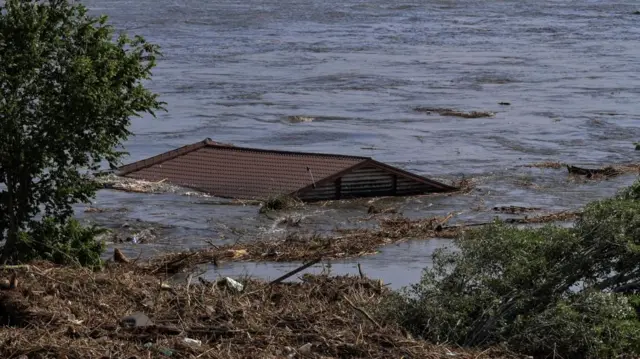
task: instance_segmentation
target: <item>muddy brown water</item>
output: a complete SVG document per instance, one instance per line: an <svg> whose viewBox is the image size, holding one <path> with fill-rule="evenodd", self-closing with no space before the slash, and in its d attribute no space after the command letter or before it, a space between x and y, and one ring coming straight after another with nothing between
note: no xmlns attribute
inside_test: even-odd
<svg viewBox="0 0 640 359"><path fill-rule="evenodd" d="M527 168L522 165L544 161L558 161L584 166L599 166L614 163L640 162L640 154L632 143L640 139L640 57L638 16L632 13L640 8L636 1L389 1L162 0L86 0L92 13L108 14L115 28L143 35L162 46L164 55L149 86L161 94L169 109L156 120L145 118L133 120L133 136L126 144L130 162L206 138L239 145L288 150L328 152L370 156L417 173L449 181L468 176L478 181L478 189L468 195L420 197L384 200L411 218L457 212L457 221L484 221L494 217L493 206L541 207L550 210L576 209L589 201L611 195L635 179L633 174L596 182L569 181L565 170ZM150 244L118 244L130 255L149 255L168 250L182 250L270 235L283 235L288 228L258 213L256 206L219 205L219 199L171 194L137 194L102 190L93 205L102 208L127 208L127 212L77 213L82 219L117 229L127 222L134 228L157 228L158 237ZM357 272L356 263L361 262L366 273L397 287L416 281L434 249L449 244L448 240L418 240L381 249L379 255L330 263L332 273ZM327 231L340 226L363 225L370 199L322 206L315 205L296 211L303 230ZM299 264L240 264L210 270L206 276L249 274L273 279ZM492 111L495 117L468 119L412 111L417 107L449 108L461 111ZM291 122L289 116L313 117L313 121Z"/></svg>

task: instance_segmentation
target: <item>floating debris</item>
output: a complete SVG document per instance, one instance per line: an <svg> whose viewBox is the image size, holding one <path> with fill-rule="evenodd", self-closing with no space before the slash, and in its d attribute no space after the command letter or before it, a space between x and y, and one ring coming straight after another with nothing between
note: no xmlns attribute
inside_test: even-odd
<svg viewBox="0 0 640 359"><path fill-rule="evenodd" d="M512 104L509 102L499 102L498 104L502 106L509 106Z"/></svg>
<svg viewBox="0 0 640 359"><path fill-rule="evenodd" d="M459 233L457 227L445 227L446 223L453 217L453 214L443 217L435 217L413 220L401 217L381 219L380 224L380 229L376 235L382 235L389 238L393 238L397 240L401 239L432 238L436 237L443 238L455 238ZM359 230L352 230L357 234Z"/></svg>
<svg viewBox="0 0 640 359"><path fill-rule="evenodd" d="M602 179L629 173L640 173L640 164L632 164L610 165L600 168L587 168L556 162L548 161L550 162L542 162L525 165L525 167L544 168L559 169L565 167L571 175L583 176L589 179Z"/></svg>
<svg viewBox="0 0 640 359"><path fill-rule="evenodd" d="M631 173L640 173L640 164L627 164L623 165L617 165L600 168L593 169L567 165L568 172L573 175L583 176L589 179L604 179L624 174Z"/></svg>
<svg viewBox="0 0 640 359"><path fill-rule="evenodd" d="M530 207L508 206L504 206L502 207L495 207L494 206L493 211L504 213L515 214L529 212L533 212L543 210L540 208Z"/></svg>
<svg viewBox="0 0 640 359"><path fill-rule="evenodd" d="M165 179L155 182L118 176L110 173L109 175L96 177L94 181L106 189L120 190L122 191L138 193L189 193L189 195L194 195L194 191L189 191L181 187L168 183ZM201 196L207 196L204 194L198 194Z"/></svg>
<svg viewBox="0 0 640 359"><path fill-rule="evenodd" d="M303 219L304 219L304 217L300 215L295 216L291 215L293 216L286 216L277 220L275 224L287 227L300 227Z"/></svg>
<svg viewBox="0 0 640 359"><path fill-rule="evenodd" d="M161 231L167 227L158 228L152 227L152 224L141 222L134 222L133 224L125 223L119 228L113 228L109 229L104 233L96 237L96 240L103 241L109 243L122 243L141 244L153 242L157 237L161 235Z"/></svg>
<svg viewBox="0 0 640 359"><path fill-rule="evenodd" d="M394 214L398 213L398 212L397 208L392 207L386 208L379 208L371 204L368 208L368 214Z"/></svg>
<svg viewBox="0 0 640 359"><path fill-rule="evenodd" d="M465 112L447 108L436 108L422 107L418 107L413 110L415 111L430 114L434 113L438 114L442 116L449 116L467 118L484 118L496 116L494 112L484 111L477 111Z"/></svg>
<svg viewBox="0 0 640 359"><path fill-rule="evenodd" d="M551 161L546 161L548 162L541 162L525 165L525 167L536 168L542 168L559 169L566 165L563 164L563 163Z"/></svg>
<svg viewBox="0 0 640 359"><path fill-rule="evenodd" d="M476 180L469 178L464 178L458 181L454 181L451 186L454 187L458 189L456 192L464 194L467 194L471 192L475 189L476 185Z"/></svg>
<svg viewBox="0 0 640 359"><path fill-rule="evenodd" d="M116 212L126 212L129 210L128 209L123 207L117 208L101 208L93 207L89 207L83 212L88 213L97 213Z"/></svg>
<svg viewBox="0 0 640 359"><path fill-rule="evenodd" d="M287 119L289 122L294 123L298 123L311 122L315 120L315 118L314 117L306 116L288 116Z"/></svg>
<svg viewBox="0 0 640 359"><path fill-rule="evenodd" d="M382 246L418 239L443 238L456 238L461 232L470 228L488 225L492 223L462 223L454 225L446 225L455 214L450 214L443 217L434 217L419 219L409 219L401 216L385 217L379 218L377 228L343 228L329 234L307 233L296 231L287 232L284 236L268 237L241 243L222 245L195 251L170 253L157 257L146 263L144 269L152 273L176 273L191 269L198 265L213 263L216 267L223 261L282 262L303 261L319 257L326 259L341 259L359 257L376 254ZM562 212L545 214L535 217L511 218L505 220L509 223L543 223L568 220L577 218L581 212L562 211ZM501 207L514 213L521 213L538 210L533 208Z"/></svg>
<svg viewBox="0 0 640 359"><path fill-rule="evenodd" d="M533 189L540 189L540 186L534 182L533 178L529 176L521 176L523 177L515 178L513 183L521 187Z"/></svg>
<svg viewBox="0 0 640 359"><path fill-rule="evenodd" d="M151 242L155 240L157 236L153 228L147 228L126 237L123 242L129 242L133 244L142 244Z"/></svg>
<svg viewBox="0 0 640 359"><path fill-rule="evenodd" d="M610 166L604 168L598 169L591 169L583 168L575 166L567 165L568 172L571 174L578 175L586 176L588 178L593 178L594 176L598 176L611 177L619 175L621 172L615 169L614 167Z"/></svg>
<svg viewBox="0 0 640 359"><path fill-rule="evenodd" d="M340 229L331 235L321 235L313 233L290 232L283 238L270 238L209 248L203 250L171 253L156 258L148 263L147 271L158 272L177 273L201 264L227 261L286 262L307 260L321 256L326 259L337 259L358 257L375 254L383 246L418 238L423 239L439 237L444 238L453 238L458 235L460 228L456 227L447 228L443 227L452 216L443 217L437 217L415 220L410 220L402 217L394 218L383 218L379 220L379 228L371 229Z"/></svg>
<svg viewBox="0 0 640 359"><path fill-rule="evenodd" d="M262 213L266 213L272 211L277 211L298 208L304 205L304 203L296 197L288 195L281 195L279 196L273 196L262 202L259 212Z"/></svg>

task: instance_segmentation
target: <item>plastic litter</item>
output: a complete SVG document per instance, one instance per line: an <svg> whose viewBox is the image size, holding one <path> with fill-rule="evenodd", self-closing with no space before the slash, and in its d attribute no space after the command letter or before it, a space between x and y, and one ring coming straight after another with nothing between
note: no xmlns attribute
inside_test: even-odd
<svg viewBox="0 0 640 359"><path fill-rule="evenodd" d="M201 346L202 344L203 343L199 340L186 337L186 338L183 339L184 342L191 345Z"/></svg>
<svg viewBox="0 0 640 359"><path fill-rule="evenodd" d="M139 312L135 312L128 316L121 318L120 322L124 327L133 328L145 327L154 325L153 321L151 321L149 317L143 313Z"/></svg>
<svg viewBox="0 0 640 359"><path fill-rule="evenodd" d="M298 348L298 352L302 354L307 354L311 353L312 344L311 343L307 343Z"/></svg>
<svg viewBox="0 0 640 359"><path fill-rule="evenodd" d="M170 349L162 347L155 346L154 344L149 342L149 343L144 344L144 347L150 350L156 351L157 352L165 356L171 357L173 355L173 351Z"/></svg>
<svg viewBox="0 0 640 359"><path fill-rule="evenodd" d="M244 286L240 283L229 277L225 277L218 282L219 285L226 285L228 289L232 289L238 292L242 292L244 288Z"/></svg>

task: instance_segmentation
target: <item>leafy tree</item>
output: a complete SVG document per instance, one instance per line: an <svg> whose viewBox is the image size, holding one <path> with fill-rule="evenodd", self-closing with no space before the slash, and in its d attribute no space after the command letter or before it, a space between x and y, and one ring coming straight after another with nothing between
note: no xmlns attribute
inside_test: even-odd
<svg viewBox="0 0 640 359"><path fill-rule="evenodd" d="M60 233L79 232L75 238L91 247L93 239L71 222L72 204L90 201L98 187L90 180L90 174L105 163L114 168L124 153L118 149L131 133L128 129L130 118L148 113L155 116L154 111L164 108L157 95L145 88L142 82L149 79L160 49L138 36L130 38L123 34L117 36L105 17L89 17L86 7L67 0L7 0L0 4L0 239L5 240L0 257L1 262L16 261L25 244L40 241L34 257L48 257L42 251L62 248ZM37 233L58 233L52 243ZM39 224L48 228L45 232Z"/></svg>

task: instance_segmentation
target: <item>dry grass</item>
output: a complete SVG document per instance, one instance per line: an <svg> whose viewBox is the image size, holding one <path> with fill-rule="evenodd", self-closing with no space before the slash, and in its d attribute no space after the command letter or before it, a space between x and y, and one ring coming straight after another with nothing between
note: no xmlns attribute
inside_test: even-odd
<svg viewBox="0 0 640 359"><path fill-rule="evenodd" d="M20 281L17 289L0 291L0 315L4 326L0 328L0 358L163 358L161 351L169 352L171 358L442 358L489 358L508 357L496 351L473 352L433 345L411 338L396 326L379 321L369 313L390 293L381 283L359 277L303 276L303 283L271 284L255 281L247 281L243 292L238 293L216 283L195 280L171 286L161 284L161 277L142 273L136 266L111 264L102 272L52 266L47 263L37 263L27 268L0 271L2 277L16 271ZM130 330L120 324L120 319L135 312L143 312L153 321L154 325ZM188 344L184 338L199 340L200 344Z"/></svg>

